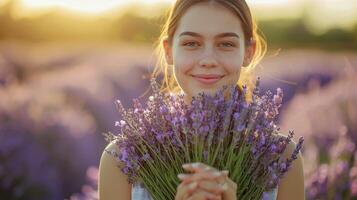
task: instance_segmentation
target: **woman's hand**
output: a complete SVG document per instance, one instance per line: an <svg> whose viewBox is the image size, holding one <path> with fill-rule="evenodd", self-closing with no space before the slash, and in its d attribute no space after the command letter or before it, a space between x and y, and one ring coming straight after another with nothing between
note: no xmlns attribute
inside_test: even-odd
<svg viewBox="0 0 357 200"><path fill-rule="evenodd" d="M186 171L195 172L192 174L181 174L177 176L182 180L182 183L179 185L177 194L178 198L174 200L181 200L180 197L185 200L188 199L219 199L223 198L223 200L236 200L236 195L237 185L233 181L229 179L228 175L228 171L223 171L221 172L214 168L209 166L202 163L191 163L183 165L183 167ZM195 187L190 189L183 189L179 191L179 189L183 188L187 188L190 184ZM216 196L214 197L210 195Z"/></svg>
<svg viewBox="0 0 357 200"><path fill-rule="evenodd" d="M199 188L198 183L195 181L186 183L183 182L178 186L177 191L175 198L175 200L222 200L221 195L216 195L204 190Z"/></svg>
<svg viewBox="0 0 357 200"><path fill-rule="evenodd" d="M179 186L178 186L176 195L175 200L222 200L223 188L220 187L217 177L223 179L224 177L224 173L218 173L218 175L215 175L214 172L205 172L201 173L197 173L188 175L184 174L179 174L178 177L183 180ZM188 176L192 176L191 180Z"/></svg>

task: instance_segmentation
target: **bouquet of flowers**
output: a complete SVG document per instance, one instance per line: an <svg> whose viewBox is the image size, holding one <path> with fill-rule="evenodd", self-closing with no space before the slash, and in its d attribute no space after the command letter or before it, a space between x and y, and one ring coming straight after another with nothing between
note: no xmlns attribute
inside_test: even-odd
<svg viewBox="0 0 357 200"><path fill-rule="evenodd" d="M279 107L281 106L283 94L281 89L277 88L277 94L273 96L270 91L260 96L259 77L253 90L251 102L246 100L247 92L247 87L225 86L214 95L202 93L192 98L191 104L187 105L182 94L176 95L161 92L156 81L152 78L151 85L154 94L149 97L145 109L138 99L133 99L133 108L125 109L119 100L116 101L117 107L123 119L115 123L120 129L119 134L105 133L107 142L114 142L119 148L119 152L108 152L115 156L122 172L128 176L128 181L133 184L139 182L143 183L155 200L161 200L174 199L179 180L176 175L183 172L182 163L201 162L220 170L228 170L231 178L238 186L237 195L238 199L261 199L264 192L274 189L297 156L302 146L303 138L300 138L292 155L286 159L282 155L287 145L291 142L294 132L290 130L287 136L280 135L276 123Z"/></svg>

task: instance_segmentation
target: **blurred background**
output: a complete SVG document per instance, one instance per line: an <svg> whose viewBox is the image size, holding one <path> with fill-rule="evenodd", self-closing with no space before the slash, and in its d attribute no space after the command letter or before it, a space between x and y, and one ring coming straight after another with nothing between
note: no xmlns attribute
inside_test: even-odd
<svg viewBox="0 0 357 200"><path fill-rule="evenodd" d="M106 144L102 132L115 132L114 122L120 119L113 102L117 99L122 100L125 106L131 106L131 99L142 95L148 88L148 78L155 63L154 44L159 35L165 12L174 0L75 0L0 0L0 199L37 199L97 199L97 176L100 157ZM307 199L353 199L357 193L357 166L355 162L357 135L357 0L300 0L247 0L269 45L267 54L257 69L257 74L262 78L262 89L275 91L278 86L284 90L284 101L279 120L282 131L294 130L296 136L304 136L306 141L303 151L305 160L306 188Z"/></svg>

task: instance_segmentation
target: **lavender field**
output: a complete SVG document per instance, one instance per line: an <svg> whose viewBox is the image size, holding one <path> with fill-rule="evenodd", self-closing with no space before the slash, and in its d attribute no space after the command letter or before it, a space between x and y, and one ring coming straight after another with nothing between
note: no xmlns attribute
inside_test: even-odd
<svg viewBox="0 0 357 200"><path fill-rule="evenodd" d="M106 144L102 132L115 132L114 122L120 119L113 102L117 99L121 99L125 107L131 105L131 99L143 95L149 86L148 78L156 59L151 46L119 44L44 44L13 42L0 43L0 199L73 199L97 199L97 175L100 156ZM284 92L284 99L280 117L280 125L284 133L294 129L296 136L304 136L306 142L303 149L306 180L306 191L307 199L350 199L357 198L357 117L357 52L327 51L308 49L289 49L291 50L270 51L257 69L264 90L274 90L280 86Z"/></svg>

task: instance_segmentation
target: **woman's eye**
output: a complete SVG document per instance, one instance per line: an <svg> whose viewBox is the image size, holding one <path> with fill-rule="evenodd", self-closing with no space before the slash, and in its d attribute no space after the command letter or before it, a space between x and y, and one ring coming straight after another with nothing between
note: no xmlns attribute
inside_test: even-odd
<svg viewBox="0 0 357 200"><path fill-rule="evenodd" d="M223 42L219 44L223 44L224 47L234 47L236 46L232 43L228 42Z"/></svg>
<svg viewBox="0 0 357 200"><path fill-rule="evenodd" d="M193 47L196 43L197 46L199 44L196 42L187 42L182 45L185 46Z"/></svg>
<svg viewBox="0 0 357 200"><path fill-rule="evenodd" d="M196 47L201 45L197 42L192 41L194 42L189 42L183 43L183 46L192 47ZM218 45L221 47L229 47L227 48L231 47L233 47L237 46L233 43L229 42L223 42Z"/></svg>

